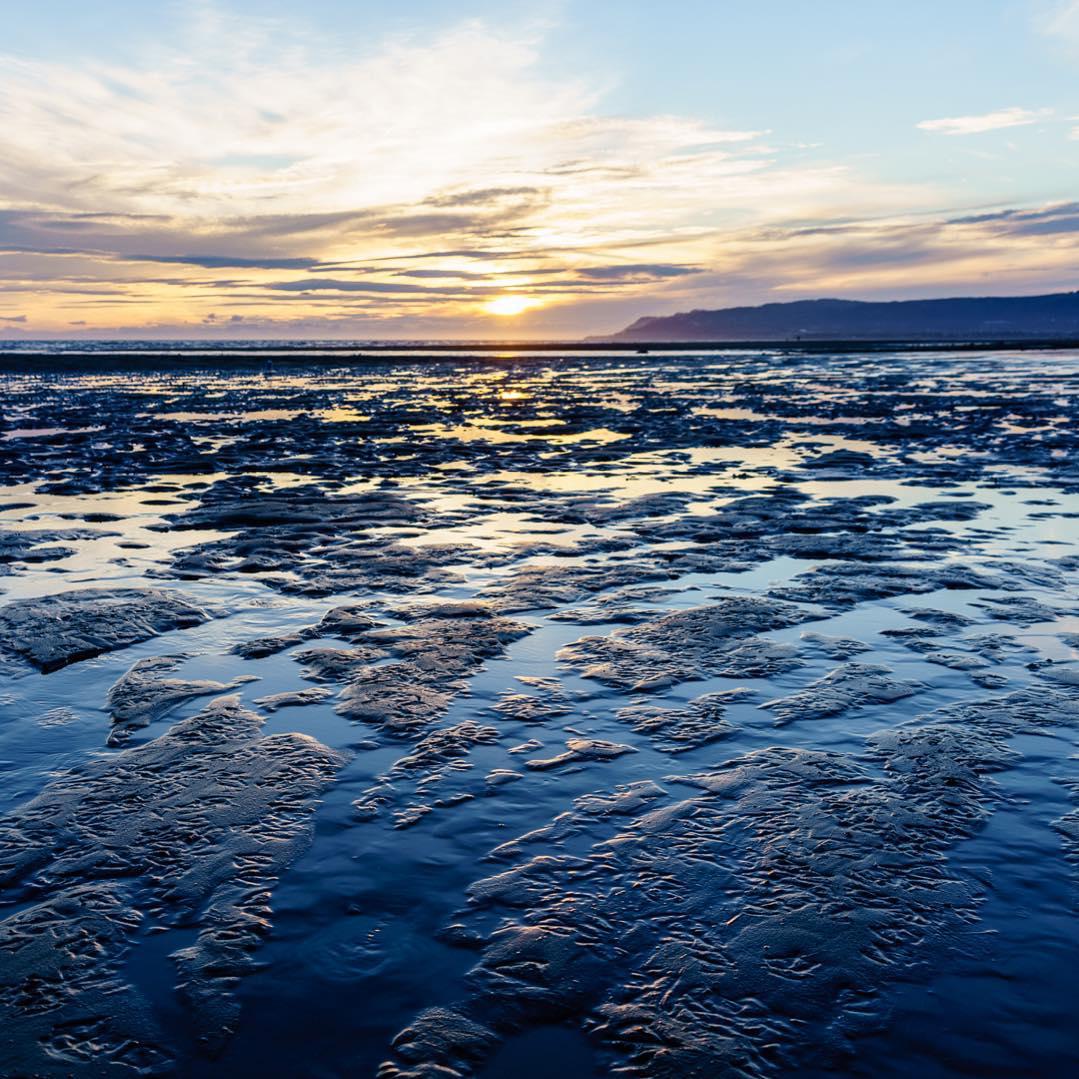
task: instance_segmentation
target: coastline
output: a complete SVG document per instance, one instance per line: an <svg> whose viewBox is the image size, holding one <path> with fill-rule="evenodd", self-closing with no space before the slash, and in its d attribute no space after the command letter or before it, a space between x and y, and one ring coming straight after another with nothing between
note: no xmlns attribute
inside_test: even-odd
<svg viewBox="0 0 1079 1079"><path fill-rule="evenodd" d="M236 341L224 343L196 341L159 342L117 341L91 342L52 341L0 342L0 372L103 370L163 370L197 367L245 367L268 364L346 366L405 362L495 360L511 357L518 362L534 357L548 360L554 352L576 357L628 358L657 353L669 356L723 355L751 351L797 356L1007 352L1059 352L1079 350L1079 338L947 340L861 340L779 341L775 340L647 342L643 343L558 341L516 342L295 342Z"/></svg>

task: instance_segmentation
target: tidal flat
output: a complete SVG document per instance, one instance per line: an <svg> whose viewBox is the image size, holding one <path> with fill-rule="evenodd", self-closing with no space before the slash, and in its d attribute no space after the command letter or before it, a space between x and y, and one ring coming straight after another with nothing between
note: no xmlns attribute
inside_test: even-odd
<svg viewBox="0 0 1079 1079"><path fill-rule="evenodd" d="M821 354L687 351L683 354L507 354L215 366L211 356L160 367L1 373L0 507L0 1075L378 1076L382 1079L804 1076L1070 1076L1079 1052L1079 404L1079 354L1059 351Z"/></svg>

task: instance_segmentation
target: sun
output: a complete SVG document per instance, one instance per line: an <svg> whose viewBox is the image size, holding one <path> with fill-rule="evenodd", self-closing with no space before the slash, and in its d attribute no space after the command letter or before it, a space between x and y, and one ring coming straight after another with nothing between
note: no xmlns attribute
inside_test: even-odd
<svg viewBox="0 0 1079 1079"><path fill-rule="evenodd" d="M485 308L488 313L500 316L515 316L536 305L537 301L522 295L508 294L497 297L486 304Z"/></svg>

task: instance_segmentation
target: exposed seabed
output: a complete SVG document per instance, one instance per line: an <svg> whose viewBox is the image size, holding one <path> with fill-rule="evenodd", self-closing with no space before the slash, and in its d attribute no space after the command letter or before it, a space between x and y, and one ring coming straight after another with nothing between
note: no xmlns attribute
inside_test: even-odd
<svg viewBox="0 0 1079 1079"><path fill-rule="evenodd" d="M717 355L514 355L303 366L70 371L1 374L5 422L0 447L0 1072L5 1075L335 1075L532 1077L769 1075L1071 1076L1079 1050L1074 1012L1079 952L1079 354L1001 351L798 355L753 350Z"/></svg>

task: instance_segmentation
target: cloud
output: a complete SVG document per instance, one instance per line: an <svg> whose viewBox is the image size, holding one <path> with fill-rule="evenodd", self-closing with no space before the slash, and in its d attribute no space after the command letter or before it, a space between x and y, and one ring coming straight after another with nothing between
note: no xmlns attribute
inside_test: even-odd
<svg viewBox="0 0 1079 1079"><path fill-rule="evenodd" d="M461 269L409 269L395 272L395 277L405 277L425 279L443 279L448 278L455 279L487 281L491 278L486 274L473 272Z"/></svg>
<svg viewBox="0 0 1079 1079"><path fill-rule="evenodd" d="M669 264L624 264L616 265L583 267L576 270L578 275L590 280L614 281L631 279L636 280L653 280L685 276L702 272L699 267Z"/></svg>
<svg viewBox="0 0 1079 1079"><path fill-rule="evenodd" d="M662 171L664 155L693 151L704 158L753 138L753 133L724 131L684 118L607 119L593 114L600 94L583 80L545 78L538 70L541 42L532 34L495 31L479 23L466 23L433 37L394 40L352 55L329 42L306 44L272 21L217 15L209 24L197 18L174 45L149 48L142 62L122 67L90 59L78 65L0 57L0 183L9 196L45 208L138 211L198 218L253 215L272 206L274 214L299 216L317 206L310 223L329 223L328 215L393 204L459 207L509 199L545 201L549 171L574 158L602 167L639 167L640 162L611 160L623 149L650 162L644 172Z"/></svg>
<svg viewBox="0 0 1079 1079"><path fill-rule="evenodd" d="M538 196L542 197L546 194L542 189L534 187L501 187L497 188L486 188L449 193L432 197L427 200L428 204L443 207L453 207L487 205L509 199L533 201Z"/></svg>
<svg viewBox="0 0 1079 1079"><path fill-rule="evenodd" d="M920 121L916 126L920 129L934 133L956 136L978 134L1019 126L1032 124L1051 115L1053 110L1049 109L1032 110L1018 107L1009 107L985 114Z"/></svg>
<svg viewBox="0 0 1079 1079"><path fill-rule="evenodd" d="M290 292L316 292L323 291L395 294L461 295L461 288L452 288L432 287L402 282L395 282L324 278L309 278L266 284L266 288L273 291Z"/></svg>
<svg viewBox="0 0 1079 1079"><path fill-rule="evenodd" d="M23 323L27 322L27 317L24 313L19 315L0 315L0 321L15 323Z"/></svg>
<svg viewBox="0 0 1079 1079"><path fill-rule="evenodd" d="M916 214L864 217L811 225L796 220L753 225L698 239L699 263L610 263L621 267L692 266L696 272L653 278L643 287L631 278L587 280L580 271L608 265L584 261L552 267L545 284L533 283L526 292L544 301L513 325L519 337L567 338L622 327L641 315L823 296L874 299L1054 292L1073 287L1079 259L1079 202L1062 202L1043 206L999 206L964 214ZM83 332L90 337L172 337L474 338L493 333L482 303L505 290L469 280L427 285L410 280L393 282L298 276L207 296L205 308L185 318L154 318L138 300L115 304L104 318L99 312ZM50 330L34 317L34 335L49 336ZM50 331L60 336L72 332L66 321Z"/></svg>
<svg viewBox="0 0 1079 1079"><path fill-rule="evenodd" d="M1066 208L991 208L983 221L961 221L938 190L882 181L848 164L774 148L755 130L732 130L685 115L611 115L587 67L576 79L552 74L539 31L472 21L442 31L369 41L319 40L290 21L223 15L204 3L171 7L184 22L122 63L86 55L64 63L0 55L0 289L40 331L62 333L83 322L85 333L223 333L313 336L483 336L492 326L483 302L510 287L540 302L518 323L539 333L582 333L632 318L651 304L669 309L752 301L772 293L894 287L912 267L927 284L981 280L991 265L1030 274L1061 274L1074 234ZM968 117L920 125L936 131L988 119Z"/></svg>
<svg viewBox="0 0 1079 1079"><path fill-rule="evenodd" d="M758 288L769 288L779 299L797 296L902 297L929 295L1000 294L1029 291L1048 292L1074 288L1076 267L1079 263L1079 203L1061 203L1043 207L1010 207L962 216L903 216L847 222L836 227L751 230L726 240L723 260L717 260L713 281L727 282L741 275L753 274ZM692 280L695 288L708 283L707 277Z"/></svg>
<svg viewBox="0 0 1079 1079"><path fill-rule="evenodd" d="M766 191L798 193L847 185L842 171L781 170L761 152L756 131L724 130L693 118L667 115L636 117L603 116L599 85L543 73L541 37L469 21L437 35L394 39L355 50L294 35L282 23L217 14L173 35L173 43L147 47L142 59L122 67L92 59L67 64L0 56L0 187L9 205L65 213L55 228L95 230L101 220L75 214L157 215L186 223L194 235L236 230L288 238L304 232L330 240L365 227L402 238L485 228L497 213L527 225L540 216L575 236L640 225L640 197L655 196L649 231L678 226L696 211L754 197L750 174ZM414 212L420 207L464 213L462 217ZM386 216L387 207L411 207L414 213Z"/></svg>
<svg viewBox="0 0 1079 1079"><path fill-rule="evenodd" d="M126 256L126 260L167 264L188 265L212 269L222 268L297 269L309 269L319 265L320 260L311 258L251 258L232 255L166 255L133 254Z"/></svg>
<svg viewBox="0 0 1079 1079"><path fill-rule="evenodd" d="M1070 45L1079 44L1079 0L1066 0L1062 3L1058 3L1045 15L1041 18L1039 27L1044 34L1057 38Z"/></svg>
<svg viewBox="0 0 1079 1079"><path fill-rule="evenodd" d="M950 225L983 225L996 236L1041 236L1066 234L1079 232L1079 202L1068 202L1035 209L1013 209L954 218L946 223Z"/></svg>
<svg viewBox="0 0 1079 1079"><path fill-rule="evenodd" d="M92 326L175 321L194 323L232 303L254 325L281 304L320 311L378 304L389 318L422 310L428 318L472 318L492 289L515 287L558 303L584 295L660 289L692 273L702 247L726 224L845 212L889 202L896 190L862 180L842 165L783 164L753 131L729 130L685 115L614 116L603 113L601 85L588 79L551 75L543 66L544 39L538 32L465 21L442 32L359 43L318 40L284 20L229 16L200 3L168 35L121 62L103 62L92 54L63 63L0 55L0 288L32 297L34 325L68 327L79 304ZM228 271L228 279L207 280L207 271ZM423 260L421 271L402 270L410 260Z"/></svg>

